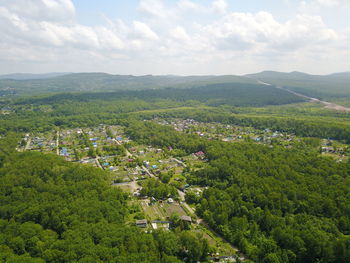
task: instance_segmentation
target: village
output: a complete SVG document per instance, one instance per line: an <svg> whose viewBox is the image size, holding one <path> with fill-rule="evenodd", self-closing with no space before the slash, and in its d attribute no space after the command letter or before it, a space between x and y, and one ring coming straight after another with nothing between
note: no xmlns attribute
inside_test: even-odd
<svg viewBox="0 0 350 263"><path fill-rule="evenodd" d="M21 144L20 151L39 151L58 155L68 161L85 164L108 171L111 176L113 186L118 187L131 194L132 198L130 204L134 211L129 221L144 231L153 231L157 229L168 230L176 226L193 231L202 235L215 250L212 254L213 259L218 260L235 262L245 259L238 254L238 250L219 236L213 231L209 229L203 221L195 215L195 208L186 203L185 198L186 192L190 191L199 196L204 189L196 186L190 186L186 181L186 174L190 169L200 169L206 166L205 152L197 152L181 158L175 157L172 148L161 149L146 145L140 145L125 136L123 126L112 126L100 125L94 128L82 128L68 129L39 134L25 134ZM144 195L142 184L150 178L159 181L163 181L173 189L174 193L160 198Z"/></svg>
<svg viewBox="0 0 350 263"><path fill-rule="evenodd" d="M226 124L216 123L217 122L209 123L199 122L192 119L169 119L165 120L159 119L152 120L158 123L158 124L171 126L178 131L187 133L196 134L201 137L206 138L209 140L221 140L226 142L230 142L249 141L258 143L262 144L283 143L287 146L293 141L297 139L295 135L282 133L277 131L273 131L269 129L260 130L250 127L246 127Z"/></svg>
<svg viewBox="0 0 350 263"><path fill-rule="evenodd" d="M277 131L274 131L268 128L261 130L250 127L246 127L219 123L214 122L210 123L199 122L192 119L162 119L156 118L152 120L159 124L173 127L177 131L191 134L195 134L203 138L210 140L219 140L232 143L244 141L271 146L278 145L288 148L292 148L295 143L301 142L301 138L289 133ZM323 139L316 145L312 145L323 155L332 157L338 162L349 160L350 152L350 146L339 141L328 139Z"/></svg>
<svg viewBox="0 0 350 263"><path fill-rule="evenodd" d="M204 188L187 184L186 177L190 171L205 168L207 161L205 153L201 151L179 157L174 148L158 148L148 145L142 145L131 140L125 134L123 126L115 125L100 125L93 128L83 128L65 129L39 134L25 134L21 144L20 151L38 151L56 154L69 161L92 166L108 171L111 177L112 185L120 188L129 193L132 197L130 204L133 210L129 223L135 225L144 231L149 232L159 229L168 230L175 227L191 230L201 234L214 249L212 256L212 260L240 262L244 260L244 256L240 254L234 246L226 241L206 225L204 221L195 215L195 206L188 204L185 197L188 192L200 196ZM229 143L244 141L272 146L276 144L289 148L301 139L296 136L266 129L262 130L257 130L250 127L242 127L217 123L203 123L188 119L184 120L178 119L167 120L159 119L153 119L157 124L172 126L176 131L194 134L209 140L220 140ZM320 140L320 154L332 156L339 161L347 159L349 155L349 147L336 141L326 140ZM165 195L146 190L148 181L159 187L157 183L168 186L165 190L155 189L159 192L165 191Z"/></svg>

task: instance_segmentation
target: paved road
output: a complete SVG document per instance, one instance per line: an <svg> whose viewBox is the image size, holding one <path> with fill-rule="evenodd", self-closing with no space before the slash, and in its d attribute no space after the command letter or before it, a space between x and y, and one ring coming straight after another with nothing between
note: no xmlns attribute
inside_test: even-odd
<svg viewBox="0 0 350 263"><path fill-rule="evenodd" d="M350 112L350 108L337 104L325 101L320 100L316 98L313 98L297 92L287 89L281 86L275 86L276 88L281 89L295 95L306 99L314 103L320 103L324 105L325 107L325 108L333 110L340 111ZM272 86L274 85L258 80L258 83L260 84Z"/></svg>

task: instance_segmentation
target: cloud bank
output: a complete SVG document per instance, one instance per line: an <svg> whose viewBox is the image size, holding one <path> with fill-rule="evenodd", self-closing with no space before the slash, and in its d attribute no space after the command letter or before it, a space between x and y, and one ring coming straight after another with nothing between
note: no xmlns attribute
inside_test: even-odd
<svg viewBox="0 0 350 263"><path fill-rule="evenodd" d="M105 24L89 26L77 22L76 9L72 1L68 0L3 0L0 6L0 61L1 73L17 72L80 71L102 71L123 74L239 74L268 69L287 71L296 69L317 73L347 70L350 68L350 33L349 29L333 29L326 25L321 15L314 14L315 8L334 8L347 5L347 1L337 0L319 0L301 1L299 7L300 12L291 18L281 22L268 11L248 12L238 12L229 8L229 2L224 0L213 0L210 5L203 5L187 0L180 0L171 5L159 0L141 0L136 8L138 13L137 19L127 22L118 18L105 17Z"/></svg>

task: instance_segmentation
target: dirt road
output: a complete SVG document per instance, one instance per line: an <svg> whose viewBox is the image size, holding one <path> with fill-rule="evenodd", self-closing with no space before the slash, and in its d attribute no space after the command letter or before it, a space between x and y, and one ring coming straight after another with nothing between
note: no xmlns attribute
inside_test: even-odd
<svg viewBox="0 0 350 263"><path fill-rule="evenodd" d="M60 134L58 130L56 133L56 154L59 155L59 140Z"/></svg>

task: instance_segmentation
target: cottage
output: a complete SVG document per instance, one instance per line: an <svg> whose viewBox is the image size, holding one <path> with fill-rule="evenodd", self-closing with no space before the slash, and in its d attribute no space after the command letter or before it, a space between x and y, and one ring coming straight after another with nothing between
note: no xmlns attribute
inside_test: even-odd
<svg viewBox="0 0 350 263"><path fill-rule="evenodd" d="M60 150L60 155L66 157L70 156L69 155L67 148L63 147L61 151Z"/></svg>
<svg viewBox="0 0 350 263"><path fill-rule="evenodd" d="M185 222L192 223L192 221L191 217L186 215L182 215L180 218L181 220Z"/></svg>
<svg viewBox="0 0 350 263"><path fill-rule="evenodd" d="M142 228L146 228L147 226L147 220L145 219L141 219L143 220L136 220L136 226Z"/></svg>
<svg viewBox="0 0 350 263"><path fill-rule="evenodd" d="M204 158L205 154L203 151L199 151L194 154L194 155L198 157L199 158Z"/></svg>

